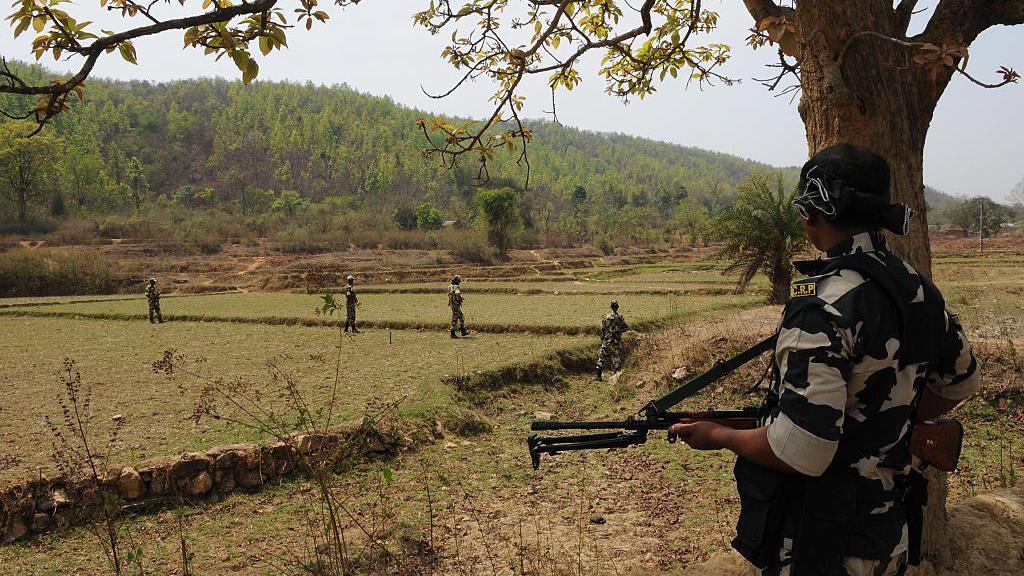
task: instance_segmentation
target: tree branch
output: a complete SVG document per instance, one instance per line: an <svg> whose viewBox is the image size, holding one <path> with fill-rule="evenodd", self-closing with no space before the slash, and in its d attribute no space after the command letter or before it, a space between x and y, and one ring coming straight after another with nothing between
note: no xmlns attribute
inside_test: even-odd
<svg viewBox="0 0 1024 576"><path fill-rule="evenodd" d="M901 0L894 10L895 18L895 33L905 37L908 30L910 22L917 4L919 0Z"/></svg>
<svg viewBox="0 0 1024 576"><path fill-rule="evenodd" d="M257 0L252 3L243 3L194 16L170 20L125 31L98 39L88 46L81 49L81 53L86 56L85 62L77 73L66 81L40 86L33 86L22 83L0 85L0 93L6 93L28 95L48 95L55 96L68 93L83 82L91 72L98 58L108 49L113 48L126 41L174 29L183 29L230 20L236 16L262 13L271 10L278 0Z"/></svg>
<svg viewBox="0 0 1024 576"><path fill-rule="evenodd" d="M785 16L790 18L795 16L795 10L791 8L781 6L770 0L744 0L744 4L750 14L754 19L757 22L769 17Z"/></svg>
<svg viewBox="0 0 1024 576"><path fill-rule="evenodd" d="M924 31L913 39L936 44L945 44L970 45L984 30L997 25L1015 25L1024 24L1024 0L940 0Z"/></svg>

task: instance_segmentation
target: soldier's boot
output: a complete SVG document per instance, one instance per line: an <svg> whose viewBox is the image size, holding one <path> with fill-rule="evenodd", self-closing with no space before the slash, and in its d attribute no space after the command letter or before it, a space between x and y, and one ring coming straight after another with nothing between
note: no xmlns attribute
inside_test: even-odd
<svg viewBox="0 0 1024 576"><path fill-rule="evenodd" d="M458 339L458 337L454 328L453 327L450 331L450 338L453 339Z"/></svg>
<svg viewBox="0 0 1024 576"><path fill-rule="evenodd" d="M158 323L162 323L165 321L163 321L161 313L158 311L157 313L157 317Z"/></svg>
<svg viewBox="0 0 1024 576"><path fill-rule="evenodd" d="M353 334L354 333L361 333L356 327L356 323L354 322L352 322L352 326L351 324Z"/></svg>
<svg viewBox="0 0 1024 576"><path fill-rule="evenodd" d="M598 381L602 381L603 377L603 369L599 367L596 372L596 380Z"/></svg>
<svg viewBox="0 0 1024 576"><path fill-rule="evenodd" d="M151 310L149 312L149 319L150 323L155 323L154 318L154 312L155 311Z"/></svg>
<svg viewBox="0 0 1024 576"><path fill-rule="evenodd" d="M349 328L350 324L348 320L346 320L343 331L347 333L348 331L349 333Z"/></svg>
<svg viewBox="0 0 1024 576"><path fill-rule="evenodd" d="M461 328L461 334L464 338L465 337L469 335L469 333L463 325Z"/></svg>

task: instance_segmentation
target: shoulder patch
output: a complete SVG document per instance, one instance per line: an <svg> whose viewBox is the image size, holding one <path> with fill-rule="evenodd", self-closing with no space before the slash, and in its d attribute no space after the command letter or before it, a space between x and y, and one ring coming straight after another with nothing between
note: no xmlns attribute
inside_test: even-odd
<svg viewBox="0 0 1024 576"><path fill-rule="evenodd" d="M816 283L812 281L805 281L794 282L791 286L790 297L793 298L809 296L816 296Z"/></svg>

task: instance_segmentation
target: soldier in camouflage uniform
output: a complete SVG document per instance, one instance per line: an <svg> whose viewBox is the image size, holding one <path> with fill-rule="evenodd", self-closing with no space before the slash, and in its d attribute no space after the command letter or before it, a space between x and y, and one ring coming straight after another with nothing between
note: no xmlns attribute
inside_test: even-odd
<svg viewBox="0 0 1024 576"><path fill-rule="evenodd" d="M451 309L452 317L450 327L450 337L454 339L458 338L456 330L459 329L463 337L467 336L468 332L465 327L465 319L461 308L464 301L461 291L461 276L455 274L448 289L448 304Z"/></svg>
<svg viewBox="0 0 1024 576"><path fill-rule="evenodd" d="M614 372L620 369L622 360L621 340L622 334L629 329L622 315L618 313L619 305L617 301L613 300L610 305L612 311L602 319L601 341L597 365L596 380L602 380L604 369L609 369Z"/></svg>
<svg viewBox="0 0 1024 576"><path fill-rule="evenodd" d="M346 278L345 296L346 300L346 319L344 329L348 333L350 326L353 333L361 333L356 327L356 309L358 305L358 300L354 288L354 277L350 275Z"/></svg>
<svg viewBox="0 0 1024 576"><path fill-rule="evenodd" d="M160 307L160 293L156 287L156 282L155 278L150 278L146 287L145 292L148 304L149 321L154 324L154 315L159 322L163 323Z"/></svg>
<svg viewBox="0 0 1024 576"><path fill-rule="evenodd" d="M905 206L889 203L889 164L874 152L851 145L836 145L816 154L802 169L797 201L810 240L826 254L820 260L796 262L796 268L809 276L794 282L780 323L774 361L775 377L767 395L762 426L753 430L733 430L708 422L677 424L670 431L697 449L729 449L738 455L735 473L742 504L734 546L766 576L846 575L851 576L902 576L909 562L916 562L920 543L920 506L927 486L910 451L909 436L914 423L936 418L971 396L980 386L975 358L955 315L946 311L941 294L930 281L889 250L879 229L904 234L911 214Z"/></svg>

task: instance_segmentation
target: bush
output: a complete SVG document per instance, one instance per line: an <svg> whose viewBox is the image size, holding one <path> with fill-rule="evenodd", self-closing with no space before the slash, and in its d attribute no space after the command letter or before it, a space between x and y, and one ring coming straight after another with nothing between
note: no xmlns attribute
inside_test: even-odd
<svg viewBox="0 0 1024 576"><path fill-rule="evenodd" d="M281 251L292 253L317 253L329 250L329 245L318 238L306 227L298 226L293 224L286 227L279 233L277 238Z"/></svg>
<svg viewBox="0 0 1024 576"><path fill-rule="evenodd" d="M614 246L610 239L605 235L600 235L594 239L595 247L599 250L605 255L613 255L615 250Z"/></svg>
<svg viewBox="0 0 1024 576"><path fill-rule="evenodd" d="M98 225L93 220L70 220L63 223L60 228L48 235L45 240L48 245L90 245L100 242L99 231Z"/></svg>
<svg viewBox="0 0 1024 576"><path fill-rule="evenodd" d="M116 292L121 283L115 267L101 253L90 251L65 251L41 249L18 249L0 254L0 296L23 296L105 294Z"/></svg>
<svg viewBox="0 0 1024 576"><path fill-rule="evenodd" d="M445 250L457 260L478 263L488 263L493 261L496 255L494 248L489 244L486 235L478 230L472 229L450 229L438 233L436 238L438 248Z"/></svg>

